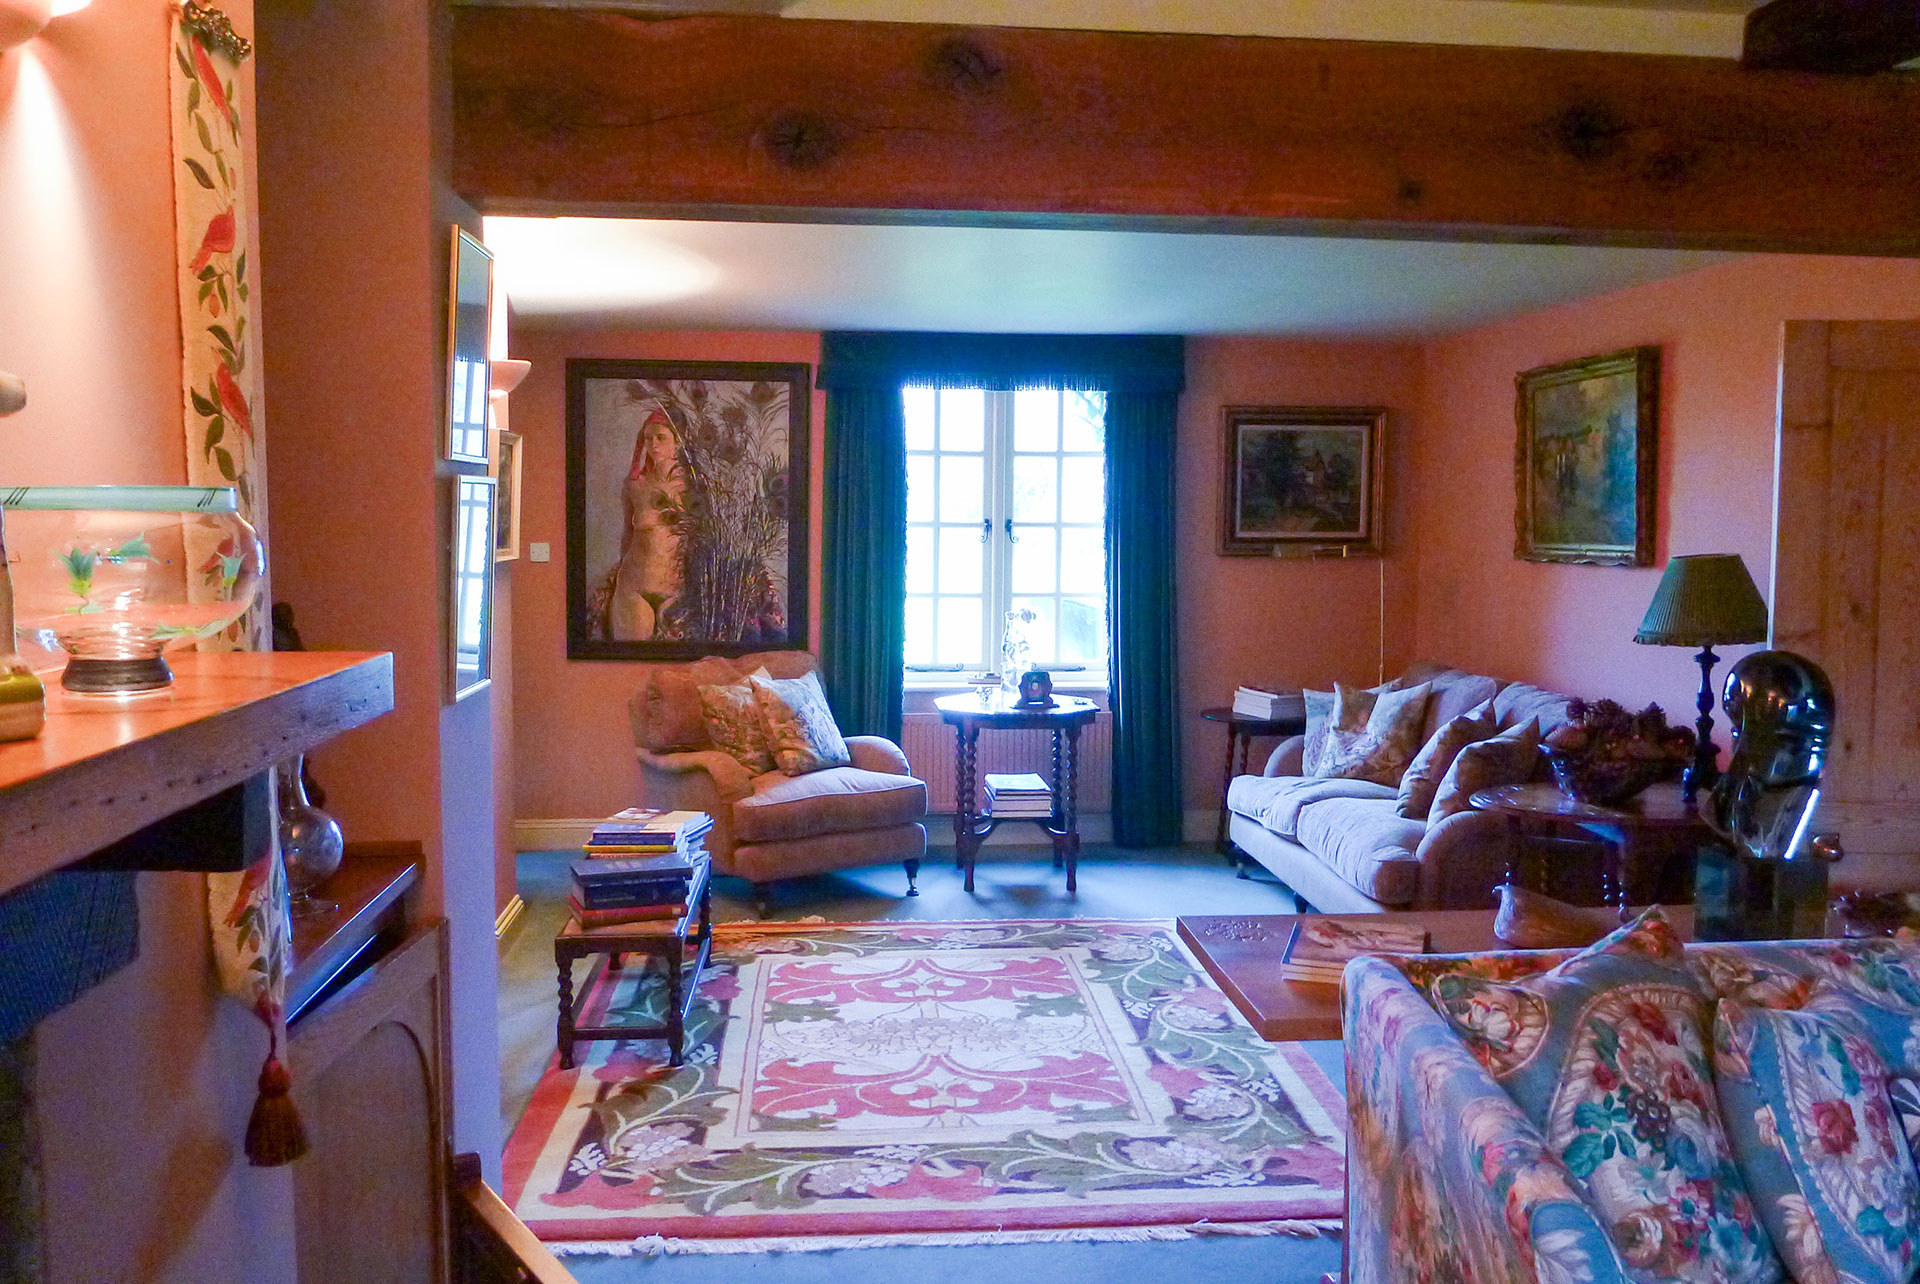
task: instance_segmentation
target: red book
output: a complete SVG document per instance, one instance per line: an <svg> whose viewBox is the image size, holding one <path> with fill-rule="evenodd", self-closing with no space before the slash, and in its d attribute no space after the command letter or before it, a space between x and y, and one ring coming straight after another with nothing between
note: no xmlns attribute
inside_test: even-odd
<svg viewBox="0 0 1920 1284"><path fill-rule="evenodd" d="M573 917L585 928L611 927L639 922L652 922L669 923L684 916L690 908L683 901L668 905L609 909L586 909L575 898L569 895L568 904Z"/></svg>

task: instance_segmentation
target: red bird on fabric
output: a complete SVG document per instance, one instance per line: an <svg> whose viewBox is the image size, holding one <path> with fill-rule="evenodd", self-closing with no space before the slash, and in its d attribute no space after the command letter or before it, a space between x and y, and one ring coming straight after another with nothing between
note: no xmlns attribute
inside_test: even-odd
<svg viewBox="0 0 1920 1284"><path fill-rule="evenodd" d="M230 109L227 97L216 70L199 41L195 39L192 43L192 59L195 70L205 92L212 104L218 111L223 122L230 121Z"/></svg>
<svg viewBox="0 0 1920 1284"><path fill-rule="evenodd" d="M251 440L252 432L248 403L227 365L223 361L215 370L215 379L220 402L229 422Z"/></svg>
<svg viewBox="0 0 1920 1284"><path fill-rule="evenodd" d="M197 275L210 261L214 254L232 253L236 242L236 226L233 208L229 208L211 219L203 235L202 243L188 270Z"/></svg>

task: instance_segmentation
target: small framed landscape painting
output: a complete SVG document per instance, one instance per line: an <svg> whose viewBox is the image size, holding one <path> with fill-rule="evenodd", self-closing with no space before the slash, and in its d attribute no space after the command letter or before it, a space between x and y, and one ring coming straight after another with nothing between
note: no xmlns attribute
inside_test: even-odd
<svg viewBox="0 0 1920 1284"><path fill-rule="evenodd" d="M567 361L568 656L572 659L648 660L806 647L810 369L804 364L575 360Z"/></svg>
<svg viewBox="0 0 1920 1284"><path fill-rule="evenodd" d="M1259 556L1377 554L1380 550L1385 409L1377 407L1265 407L1233 406L1225 407L1225 478L1220 553Z"/></svg>
<svg viewBox="0 0 1920 1284"><path fill-rule="evenodd" d="M1642 347L1525 371L1517 376L1516 557L1537 562L1648 566L1654 562L1658 391L1661 353L1657 347Z"/></svg>
<svg viewBox="0 0 1920 1284"><path fill-rule="evenodd" d="M495 528L495 556L497 561L518 560L520 553L521 438L519 434L508 430L495 430L493 474L498 482Z"/></svg>

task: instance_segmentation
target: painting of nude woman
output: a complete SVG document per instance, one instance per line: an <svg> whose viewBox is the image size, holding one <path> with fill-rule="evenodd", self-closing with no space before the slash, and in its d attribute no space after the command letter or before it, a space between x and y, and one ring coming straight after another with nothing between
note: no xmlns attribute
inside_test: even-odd
<svg viewBox="0 0 1920 1284"><path fill-rule="evenodd" d="M576 659L675 659L805 646L809 368L803 364L568 360L568 657Z"/></svg>

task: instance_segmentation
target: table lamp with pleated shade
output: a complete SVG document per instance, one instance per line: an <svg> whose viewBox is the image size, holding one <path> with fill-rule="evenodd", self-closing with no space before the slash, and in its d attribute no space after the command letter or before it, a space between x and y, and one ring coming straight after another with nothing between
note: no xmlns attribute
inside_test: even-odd
<svg viewBox="0 0 1920 1284"><path fill-rule="evenodd" d="M1689 800L1717 776L1717 750L1712 741L1712 669L1719 659L1712 646L1765 642L1768 631L1768 608L1739 554L1718 553L1676 556L1671 558L1634 639L1638 644L1700 647L1696 660L1701 670L1695 759L1683 777L1683 791Z"/></svg>

